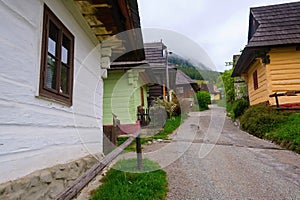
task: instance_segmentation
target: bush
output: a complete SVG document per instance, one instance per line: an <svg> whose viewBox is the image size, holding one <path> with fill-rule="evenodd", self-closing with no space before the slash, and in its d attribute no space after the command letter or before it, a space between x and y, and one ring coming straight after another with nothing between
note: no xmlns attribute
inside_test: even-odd
<svg viewBox="0 0 300 200"><path fill-rule="evenodd" d="M245 99L240 99L236 100L233 104L232 109L234 114L234 118L238 118L243 115L247 108L248 110L249 106L249 101Z"/></svg>
<svg viewBox="0 0 300 200"><path fill-rule="evenodd" d="M165 99L160 99L158 98L155 103L156 103L161 106L165 107L166 112L168 113L168 117L177 116L181 114L181 111L180 104L175 94L173 92L171 93L172 97L172 101L168 101Z"/></svg>
<svg viewBox="0 0 300 200"><path fill-rule="evenodd" d="M208 109L208 105L212 102L211 101L210 93L209 93L205 91L198 91L196 94L197 100L199 105L199 109L202 110L206 110Z"/></svg>
<svg viewBox="0 0 300 200"><path fill-rule="evenodd" d="M280 123L286 120L286 116L285 116L281 114L277 111L265 105L256 105L252 107L251 107L247 110L245 112L240 119L241 128L249 133L261 138L267 133L275 129L278 125Z"/></svg>
<svg viewBox="0 0 300 200"><path fill-rule="evenodd" d="M267 134L266 133L265 138L269 139L283 147L297 152L300 153L300 113L293 113L288 116L288 120L283 123L280 124L277 129Z"/></svg>

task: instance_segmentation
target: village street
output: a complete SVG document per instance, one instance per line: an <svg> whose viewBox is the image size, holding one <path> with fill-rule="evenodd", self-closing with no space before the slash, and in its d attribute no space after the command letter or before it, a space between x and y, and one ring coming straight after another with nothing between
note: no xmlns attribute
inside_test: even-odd
<svg viewBox="0 0 300 200"><path fill-rule="evenodd" d="M300 155L290 151L284 150L277 146L267 141L259 139L239 130L225 114L225 110L219 107L213 106L209 111L190 113L190 116L173 136L173 142L165 144L153 144L145 147L145 152L144 156L159 162L168 175L169 191L167 199L300 199ZM219 135L210 131L210 129L218 131L219 124L222 128ZM175 160L176 155L179 159ZM195 127L197 123L199 127Z"/></svg>
<svg viewBox="0 0 300 200"><path fill-rule="evenodd" d="M200 112L190 112L189 116L179 128L171 135L172 141L158 142L143 146L143 157L156 161L167 173L169 191L167 195L167 200L190 199L267 199L287 199L296 200L300 199L300 155L282 148L268 141L257 138L241 130L233 124L229 117L226 117L225 109L214 105L209 110ZM80 200L87 199L91 190L96 189L99 185L99 180L104 176L100 175L87 187L86 187L77 199ZM131 152L120 155L111 165L118 160L123 159L136 158L136 152Z"/></svg>

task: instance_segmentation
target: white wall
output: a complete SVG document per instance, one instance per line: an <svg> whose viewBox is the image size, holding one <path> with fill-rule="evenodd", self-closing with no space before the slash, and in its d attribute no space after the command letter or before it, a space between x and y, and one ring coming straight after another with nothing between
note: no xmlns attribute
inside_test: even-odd
<svg viewBox="0 0 300 200"><path fill-rule="evenodd" d="M74 74L73 103L72 107L49 101L38 97L38 91L40 66L41 39L43 19L43 0L0 0L0 108L0 183L15 179L39 169L50 167L56 164L69 162L89 154L102 152L102 105L103 83L101 77L99 48L95 50L95 46L61 1L44 0L48 6L72 33L75 37L75 53Z"/></svg>

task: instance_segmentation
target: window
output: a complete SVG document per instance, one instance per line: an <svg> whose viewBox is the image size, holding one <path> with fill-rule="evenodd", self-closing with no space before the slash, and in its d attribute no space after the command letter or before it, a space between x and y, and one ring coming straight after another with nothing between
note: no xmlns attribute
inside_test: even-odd
<svg viewBox="0 0 300 200"><path fill-rule="evenodd" d="M176 89L176 93L179 94L183 94L184 93L183 88L184 87L177 87Z"/></svg>
<svg viewBox="0 0 300 200"><path fill-rule="evenodd" d="M253 80L254 86L254 90L257 90L258 88L258 83L257 70L255 70L253 74Z"/></svg>
<svg viewBox="0 0 300 200"><path fill-rule="evenodd" d="M74 43L74 37L69 31L47 6L44 6L43 32L41 60L40 85L39 94L44 97L61 102L68 105L72 105L73 76Z"/></svg>

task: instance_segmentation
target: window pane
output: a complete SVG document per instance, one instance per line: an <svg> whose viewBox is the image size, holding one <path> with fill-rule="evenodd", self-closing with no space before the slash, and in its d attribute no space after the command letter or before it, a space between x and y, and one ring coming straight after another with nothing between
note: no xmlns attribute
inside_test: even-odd
<svg viewBox="0 0 300 200"><path fill-rule="evenodd" d="M58 37L58 31L59 31L57 27L51 22L50 23L49 30L48 47L48 52L55 56L56 56L56 52Z"/></svg>
<svg viewBox="0 0 300 200"><path fill-rule="evenodd" d="M46 72L46 87L49 88L56 89L56 63L55 59L51 58L53 57L48 56L48 62Z"/></svg>
<svg viewBox="0 0 300 200"><path fill-rule="evenodd" d="M68 94L68 77L69 71L68 67L67 67L63 65L61 67L61 81L60 92L65 93L63 94Z"/></svg>
<svg viewBox="0 0 300 200"><path fill-rule="evenodd" d="M48 52L52 54L52 55L56 55L56 42L50 38L48 38Z"/></svg>
<svg viewBox="0 0 300 200"><path fill-rule="evenodd" d="M66 35L63 35L62 48L62 62L66 64L69 64L68 60L69 58L70 40L66 37L64 36Z"/></svg>

